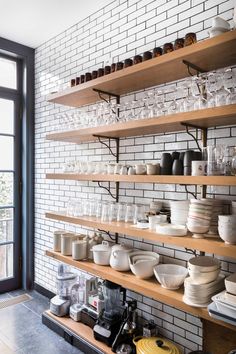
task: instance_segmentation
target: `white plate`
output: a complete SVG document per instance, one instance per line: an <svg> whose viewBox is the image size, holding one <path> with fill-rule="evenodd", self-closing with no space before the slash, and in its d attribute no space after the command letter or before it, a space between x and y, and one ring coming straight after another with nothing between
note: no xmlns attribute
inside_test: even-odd
<svg viewBox="0 0 236 354"><path fill-rule="evenodd" d="M160 234L166 235L177 236L185 236L187 233L187 228L183 225L164 224L163 224L160 224L156 226L156 232Z"/></svg>
<svg viewBox="0 0 236 354"><path fill-rule="evenodd" d="M205 304L200 304L194 303L188 300L190 299L186 298L186 296L183 296L183 302L188 305L195 307L200 307L202 308L207 307L210 303L210 301Z"/></svg>

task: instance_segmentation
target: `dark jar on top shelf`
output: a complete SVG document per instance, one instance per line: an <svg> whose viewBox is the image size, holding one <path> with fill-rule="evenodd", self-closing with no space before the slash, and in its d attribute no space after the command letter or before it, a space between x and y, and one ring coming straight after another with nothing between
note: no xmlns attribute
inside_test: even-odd
<svg viewBox="0 0 236 354"><path fill-rule="evenodd" d="M147 51L143 53L143 61L145 61L151 59L152 59L152 53L149 51Z"/></svg>
<svg viewBox="0 0 236 354"><path fill-rule="evenodd" d="M163 51L161 47L157 47L153 49L153 58L156 57L157 57L161 56Z"/></svg>
<svg viewBox="0 0 236 354"><path fill-rule="evenodd" d="M104 75L110 74L111 72L111 66L105 66L104 71Z"/></svg>
<svg viewBox="0 0 236 354"><path fill-rule="evenodd" d="M87 82L91 80L92 78L92 76L90 72L86 73L85 74L85 82Z"/></svg>
<svg viewBox="0 0 236 354"><path fill-rule="evenodd" d="M70 84L71 87L74 87L76 84L76 80L75 79L71 79Z"/></svg>
<svg viewBox="0 0 236 354"><path fill-rule="evenodd" d="M116 64L114 63L112 63L111 66L111 71L112 73L115 72L116 68Z"/></svg>
<svg viewBox="0 0 236 354"><path fill-rule="evenodd" d="M80 82L81 84L85 82L85 75L83 74L81 75L80 76Z"/></svg>
<svg viewBox="0 0 236 354"><path fill-rule="evenodd" d="M116 71L122 70L124 65L123 62L117 62L116 65Z"/></svg>
<svg viewBox="0 0 236 354"><path fill-rule="evenodd" d="M98 77L98 73L97 70L93 70L92 73L92 79L96 79Z"/></svg>
<svg viewBox="0 0 236 354"><path fill-rule="evenodd" d="M188 33L185 35L184 46L188 46L193 44L197 42L197 38L196 33Z"/></svg>
<svg viewBox="0 0 236 354"><path fill-rule="evenodd" d="M76 77L76 85L79 85L80 83L80 77Z"/></svg>
<svg viewBox="0 0 236 354"><path fill-rule="evenodd" d="M98 71L98 77L100 77L104 76L104 69L103 68L99 68Z"/></svg>
<svg viewBox="0 0 236 354"><path fill-rule="evenodd" d="M163 49L163 53L165 54L173 51L174 50L173 45L172 43L165 43Z"/></svg>
<svg viewBox="0 0 236 354"><path fill-rule="evenodd" d="M174 43L174 50L176 50L180 49L184 47L184 39L182 38L177 38Z"/></svg>
<svg viewBox="0 0 236 354"><path fill-rule="evenodd" d="M124 64L124 68L126 68L133 65L133 60L129 58L127 59L125 59Z"/></svg>
<svg viewBox="0 0 236 354"><path fill-rule="evenodd" d="M142 56L140 55L135 55L134 58L133 62L135 63L133 64L137 64L142 62Z"/></svg>

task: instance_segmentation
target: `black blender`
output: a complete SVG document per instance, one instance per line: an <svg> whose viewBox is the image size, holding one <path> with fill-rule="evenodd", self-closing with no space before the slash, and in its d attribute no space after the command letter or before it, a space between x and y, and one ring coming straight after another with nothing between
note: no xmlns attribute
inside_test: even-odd
<svg viewBox="0 0 236 354"><path fill-rule="evenodd" d="M126 294L126 290L120 286L112 282L105 280L103 284L104 306L104 310L100 314L98 319L93 329L95 339L96 339L105 343L109 346L112 346L112 344L119 331L124 319L125 306ZM123 298L121 302L121 292L123 294Z"/></svg>

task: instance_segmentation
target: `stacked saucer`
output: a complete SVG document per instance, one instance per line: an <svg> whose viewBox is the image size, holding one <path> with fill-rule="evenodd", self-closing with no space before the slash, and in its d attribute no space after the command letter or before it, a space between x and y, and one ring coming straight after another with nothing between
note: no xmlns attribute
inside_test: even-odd
<svg viewBox="0 0 236 354"><path fill-rule="evenodd" d="M189 206L189 200L184 200L182 201L170 201L171 213L171 224L178 225L186 225L188 216Z"/></svg>
<svg viewBox="0 0 236 354"><path fill-rule="evenodd" d="M188 217L187 222L187 226L190 232L192 232L194 238L204 238L204 234L206 234L209 230L211 221L212 209L212 202L208 200L203 200L191 199L190 202Z"/></svg>
<svg viewBox="0 0 236 354"><path fill-rule="evenodd" d="M224 288L224 275L220 275L220 262L215 258L207 256L201 256L190 259L188 263L189 277L185 279L184 286L185 286L184 297L183 299L185 303L193 306L206 307L209 303L213 295Z"/></svg>
<svg viewBox="0 0 236 354"><path fill-rule="evenodd" d="M217 199L202 199L200 200L207 201L208 201L212 203L212 212L211 217L210 226L209 230L207 234L207 237L219 238L218 231L218 216L224 214L224 204L223 200Z"/></svg>

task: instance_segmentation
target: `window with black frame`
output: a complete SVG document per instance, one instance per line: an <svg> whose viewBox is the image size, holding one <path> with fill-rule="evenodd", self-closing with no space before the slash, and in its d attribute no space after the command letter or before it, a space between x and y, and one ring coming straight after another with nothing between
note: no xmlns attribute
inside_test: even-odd
<svg viewBox="0 0 236 354"><path fill-rule="evenodd" d="M16 58L5 56L0 54L0 292L7 291L18 288L21 283L21 268L20 264L21 256L21 235L20 218L21 210L20 206L21 190L21 124L20 108L21 88L20 76L21 64Z"/></svg>

